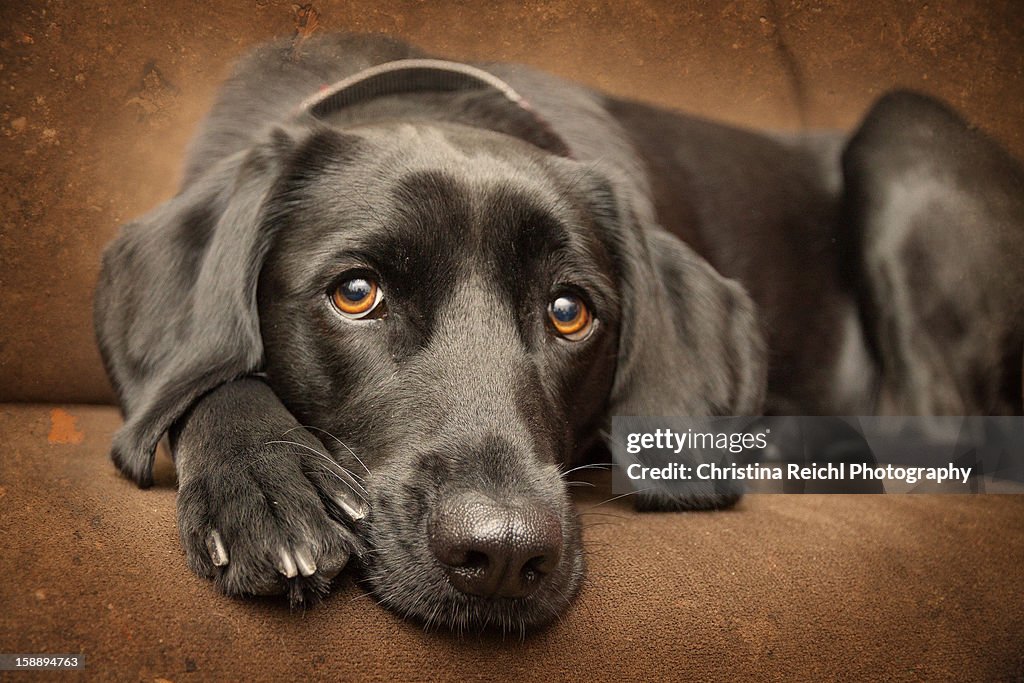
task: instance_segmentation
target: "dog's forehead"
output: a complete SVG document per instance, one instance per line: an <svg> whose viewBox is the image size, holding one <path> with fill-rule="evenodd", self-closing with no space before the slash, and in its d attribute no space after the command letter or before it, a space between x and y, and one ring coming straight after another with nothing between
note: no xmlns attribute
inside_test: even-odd
<svg viewBox="0 0 1024 683"><path fill-rule="evenodd" d="M342 250L393 262L427 260L436 266L472 250L477 256L512 264L555 252L588 252L577 227L583 220L580 210L569 197L570 178L555 164L547 164L541 151L508 136L453 127L449 129L404 125L359 131L357 154L323 162L314 174L304 174L304 186L292 193L289 210L299 214L294 222L304 234L305 258L329 259Z"/></svg>
<svg viewBox="0 0 1024 683"><path fill-rule="evenodd" d="M418 185L418 178L447 178L445 183L423 183L420 187L449 193L458 192L471 199L482 201L498 192L518 191L523 201L553 211L560 206L560 178L556 167L548 162L548 156L529 144L510 136L460 125L429 125L398 124L391 126L359 129L359 146L363 151L355 163L344 163L340 171L352 185L352 189L377 198L389 191L393 199L403 204L407 198L393 191Z"/></svg>

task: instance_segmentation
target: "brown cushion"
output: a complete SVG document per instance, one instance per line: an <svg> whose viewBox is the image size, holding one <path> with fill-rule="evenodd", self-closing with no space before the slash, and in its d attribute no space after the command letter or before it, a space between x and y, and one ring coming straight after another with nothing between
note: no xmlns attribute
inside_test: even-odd
<svg viewBox="0 0 1024 683"><path fill-rule="evenodd" d="M240 600L223 597L186 569L175 529L173 475L166 461L157 487L142 492L116 474L106 455L110 437L120 422L116 410L101 407L0 405L0 530L0 640L2 652L85 653L89 677L188 680L229 677L425 679L574 678L587 680L798 679L1008 680L1024 675L1024 611L1020 566L1024 555L1024 496L750 496L733 512L637 515L625 500L603 504L585 516L590 578L579 600L559 622L527 639L430 634L382 609L346 576L325 603L295 612L276 600ZM585 509L609 497L605 475L598 475L599 490L581 490L578 505Z"/></svg>

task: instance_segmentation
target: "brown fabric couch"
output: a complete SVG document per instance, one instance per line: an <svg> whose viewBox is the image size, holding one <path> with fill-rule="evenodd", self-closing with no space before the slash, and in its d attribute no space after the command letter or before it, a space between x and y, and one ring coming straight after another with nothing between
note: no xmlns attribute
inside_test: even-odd
<svg viewBox="0 0 1024 683"><path fill-rule="evenodd" d="M1024 680L1024 498L1016 496L749 496L733 512L636 516L624 500L601 505L585 517L590 578L578 602L559 622L525 640L427 633L385 611L346 576L325 603L295 613L276 600L226 600L186 570L175 530L173 472L165 459L158 487L142 492L117 475L106 454L119 418L111 397L92 339L89 308L101 250L119 224L173 194L184 148L230 60L257 42L295 31L290 0L232 3L31 0L0 5L0 455L0 652L83 653L88 661L81 678L107 680L311 679L854 680ZM319 29L387 32L454 58L522 61L614 92L753 127L849 127L878 93L895 86L909 86L943 97L1024 157L1024 13L1015 2L768 2L498 2L485 4L321 0ZM596 474L597 489L578 495L581 510L610 497L604 475Z"/></svg>
<svg viewBox="0 0 1024 683"><path fill-rule="evenodd" d="M199 681L212 679L453 680L481 679L674 680L1015 680L1024 674L1024 607L1020 569L1024 551L1024 496L893 495L889 496L750 496L729 513L637 515L625 500L602 505L584 516L590 577L580 598L558 623L527 639L430 634L380 608L346 577L324 603L297 612L272 599L228 600L185 568L175 529L173 471L165 460L156 488L143 492L116 474L107 457L108 442L120 421L114 409L90 406L6 405L0 411L5 465L0 470L1 577L0 651L86 654L88 679ZM577 497L583 511L611 496L605 485Z"/></svg>

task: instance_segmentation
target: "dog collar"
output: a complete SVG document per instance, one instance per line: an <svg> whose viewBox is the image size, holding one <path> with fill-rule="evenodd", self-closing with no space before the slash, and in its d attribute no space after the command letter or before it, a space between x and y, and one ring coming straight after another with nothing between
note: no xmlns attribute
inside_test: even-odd
<svg viewBox="0 0 1024 683"><path fill-rule="evenodd" d="M514 107L520 119L527 118L533 130L521 137L541 148L563 157L572 157L568 146L544 118L538 114L520 94L506 82L482 69L461 63L432 59L405 59L380 64L366 69L326 87L316 94L303 101L297 111L321 119L345 108L384 96L430 92L458 92L473 91L498 94ZM513 126L523 128L522 121L512 121Z"/></svg>

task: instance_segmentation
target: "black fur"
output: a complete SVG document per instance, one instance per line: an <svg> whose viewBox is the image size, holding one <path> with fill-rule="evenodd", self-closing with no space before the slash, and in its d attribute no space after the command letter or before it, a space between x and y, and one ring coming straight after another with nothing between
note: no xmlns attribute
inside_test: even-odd
<svg viewBox="0 0 1024 683"><path fill-rule="evenodd" d="M381 602L406 615L459 630L487 627L515 630L544 623L561 612L579 589L584 563L578 524L561 474L597 446L611 415L719 415L777 412L858 413L878 409L878 387L899 407L1019 412L1021 325L1022 201L1020 166L949 111L924 97L897 94L879 103L849 147L839 134L789 138L758 135L611 98L518 66L485 66L527 98L531 113L483 93L435 93L378 97L322 121L296 114L296 106L319 88L380 62L420 55L414 49L384 39L337 36L308 41L297 61L274 44L246 59L225 86L192 149L181 194L123 230L106 254L96 301L96 334L127 419L112 448L119 469L141 485L150 484L153 447L170 430L179 476L179 526L189 565L231 594L289 591L295 601L321 591L352 554ZM523 500L557 513L562 525L562 558L535 593L519 599L482 599L454 589L426 547L428 515L443 498L470 492L503 501ZM964 304L927 277L948 256L928 235L934 223L963 217L927 202L897 216L886 212L887 189L910 182L945 183L978 204L969 227L988 251L954 266L973 297ZM352 323L332 309L328 294L346 272L372 273L386 293L386 317ZM936 357L906 352L900 341L910 330L930 338L933 349L955 344L967 375L952 377L930 403L918 375ZM582 297L596 317L594 332L580 343L557 338L546 322L546 302L563 290ZM716 508L734 503L740 493L707 490L681 498L646 492L637 504L643 509ZM999 328L996 337L958 333L978 323ZM894 232L910 236L903 250L887 250ZM912 276L888 279L894 263ZM993 276L989 257L1007 272Z"/></svg>

